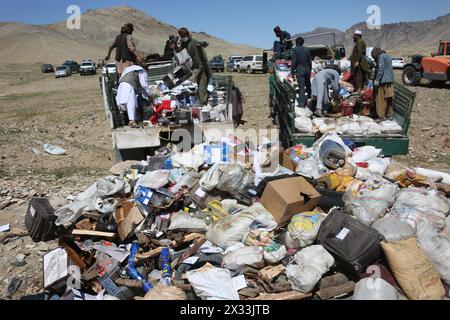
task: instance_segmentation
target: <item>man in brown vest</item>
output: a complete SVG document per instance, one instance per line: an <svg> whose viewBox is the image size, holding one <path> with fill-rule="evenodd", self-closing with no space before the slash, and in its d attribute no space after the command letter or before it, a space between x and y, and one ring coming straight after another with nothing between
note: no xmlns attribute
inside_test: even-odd
<svg viewBox="0 0 450 320"><path fill-rule="evenodd" d="M110 47L106 58L105 59L106 61L110 60L110 56L113 49L117 49L116 50L117 72L120 76L126 68L136 64L141 64L142 56L137 50L135 44L134 39L132 35L134 31L134 27L132 23L128 23L123 26L121 30L121 34L117 36L114 42Z"/></svg>
<svg viewBox="0 0 450 320"><path fill-rule="evenodd" d="M355 89L360 93L364 86L365 81L370 70L367 58L366 57L366 52L367 46L362 37L362 31L356 30L353 36L353 39L355 44L351 58L350 57L351 63L351 68L353 76L355 80Z"/></svg>

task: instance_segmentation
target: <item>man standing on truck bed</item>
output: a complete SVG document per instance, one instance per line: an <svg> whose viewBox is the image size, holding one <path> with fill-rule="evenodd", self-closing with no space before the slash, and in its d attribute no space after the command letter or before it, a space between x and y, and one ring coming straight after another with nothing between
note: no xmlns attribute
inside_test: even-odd
<svg viewBox="0 0 450 320"><path fill-rule="evenodd" d="M207 90L211 74L205 49L203 48L207 46L207 43L203 42L198 42L197 40L193 39L191 34L187 28L182 28L178 31L181 41L180 50L186 49L192 59L193 64L192 71L192 75L189 80L198 84L198 92L200 103L204 106L208 104L209 95Z"/></svg>
<svg viewBox="0 0 450 320"><path fill-rule="evenodd" d="M351 58L350 57L351 63L351 68L353 76L355 80L355 90L360 93L364 86L364 83L366 79L366 76L369 71L369 66L368 62L366 58L366 52L367 46L365 42L362 38L362 31L356 30L353 36L353 41L354 39L355 44Z"/></svg>
<svg viewBox="0 0 450 320"><path fill-rule="evenodd" d="M121 34L117 36L114 42L110 47L107 55L105 59L106 61L110 60L110 56L112 52L112 50L116 49L117 72L120 76L126 68L131 66L137 64L137 60L142 58L139 54L136 48L134 40L132 35L134 31L134 27L132 23L128 23L123 26L121 30Z"/></svg>
<svg viewBox="0 0 450 320"><path fill-rule="evenodd" d="M393 86L394 78L392 59L385 51L378 47L373 49L371 54L378 66L376 75L374 83L376 99L376 109L378 117L378 122L381 122L387 119L392 120L394 115L393 104L394 90Z"/></svg>
<svg viewBox="0 0 450 320"><path fill-rule="evenodd" d="M292 49L292 43L288 41L291 37L290 33L286 31L283 31L280 26L274 27L274 31L275 35L279 38L279 41L275 41L274 43L273 50L274 51L276 55L276 59L282 59L283 55L284 52L288 50Z"/></svg>
<svg viewBox="0 0 450 320"><path fill-rule="evenodd" d="M298 84L299 88L299 107L302 108L306 107L307 101L306 94L308 94L308 98L311 98L311 80L312 61L311 57L310 52L304 45L304 39L300 37L296 39L296 47L293 52L292 63L292 73L293 77L297 77Z"/></svg>

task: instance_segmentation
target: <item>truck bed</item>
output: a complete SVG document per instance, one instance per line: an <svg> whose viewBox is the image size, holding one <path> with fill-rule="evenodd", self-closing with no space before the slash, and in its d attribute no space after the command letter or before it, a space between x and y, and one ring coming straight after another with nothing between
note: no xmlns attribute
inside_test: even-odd
<svg viewBox="0 0 450 320"><path fill-rule="evenodd" d="M394 85L395 95L393 100L395 113L394 118L403 130L403 134L361 135L341 135L342 138L352 140L356 145L360 146L371 145L383 150L384 156L407 155L409 151L409 139L408 135L411 119L411 115L414 105L416 94L412 92L402 85L395 83ZM295 125L295 92L291 85L277 80L275 84L275 107L279 116L280 141L282 142L284 148L289 148L298 144L302 144L311 147L321 136L321 134L301 134L296 132Z"/></svg>

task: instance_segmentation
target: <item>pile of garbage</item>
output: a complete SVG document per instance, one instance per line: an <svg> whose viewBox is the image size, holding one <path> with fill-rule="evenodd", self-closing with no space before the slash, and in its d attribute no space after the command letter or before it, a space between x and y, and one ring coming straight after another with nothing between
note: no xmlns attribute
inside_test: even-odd
<svg viewBox="0 0 450 320"><path fill-rule="evenodd" d="M144 122L150 125L168 126L173 124L182 125L186 125L197 124L205 122L223 122L228 119L227 88L211 81L208 87L210 94L208 105L204 106L200 106L197 95L198 88L197 84L186 80L179 85L171 89L167 85L164 81L157 81L149 86L150 98L152 102L148 107L144 108L144 119L149 120Z"/></svg>
<svg viewBox="0 0 450 320"><path fill-rule="evenodd" d="M60 248L50 252L43 258L44 286L54 300L288 300L314 299L393 300L407 299L416 300L449 298L450 270L450 176L444 173L417 168L409 169L381 155L381 150L371 147L358 148L333 132L326 135L311 148L299 145L287 150L269 141L257 146L240 142L237 138L231 137L220 142L200 144L187 153L179 153L174 146L167 146L146 161L133 163L119 163L111 169L112 176L102 178L81 194L69 197L65 206L53 209L46 199L36 197L30 201L26 224L34 241L44 241L59 237Z"/></svg>

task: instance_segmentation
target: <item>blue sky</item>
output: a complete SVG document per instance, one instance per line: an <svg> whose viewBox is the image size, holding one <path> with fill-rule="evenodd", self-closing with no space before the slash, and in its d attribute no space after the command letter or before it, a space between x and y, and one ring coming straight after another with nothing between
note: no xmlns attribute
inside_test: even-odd
<svg viewBox="0 0 450 320"><path fill-rule="evenodd" d="M186 26L195 31L203 31L230 41L255 45L259 47L270 47L274 38L273 27L279 25L293 34L310 31L318 27L333 27L344 31L354 24L359 22L366 21L369 16L366 12L368 6L373 4L381 6L382 23L388 23L404 21L416 21L430 19L450 13L450 0L350 0L328 1L314 0L310 1L298 0L267 1L261 0L227 0L223 1L211 0L141 0L127 1L105 0L96 1L80 0L1 0L2 8L0 12L0 21L10 21L37 24L51 23L67 19L66 8L70 5L75 4L80 6L82 11L119 5L128 5L144 11L148 14L162 21L179 27Z"/></svg>

